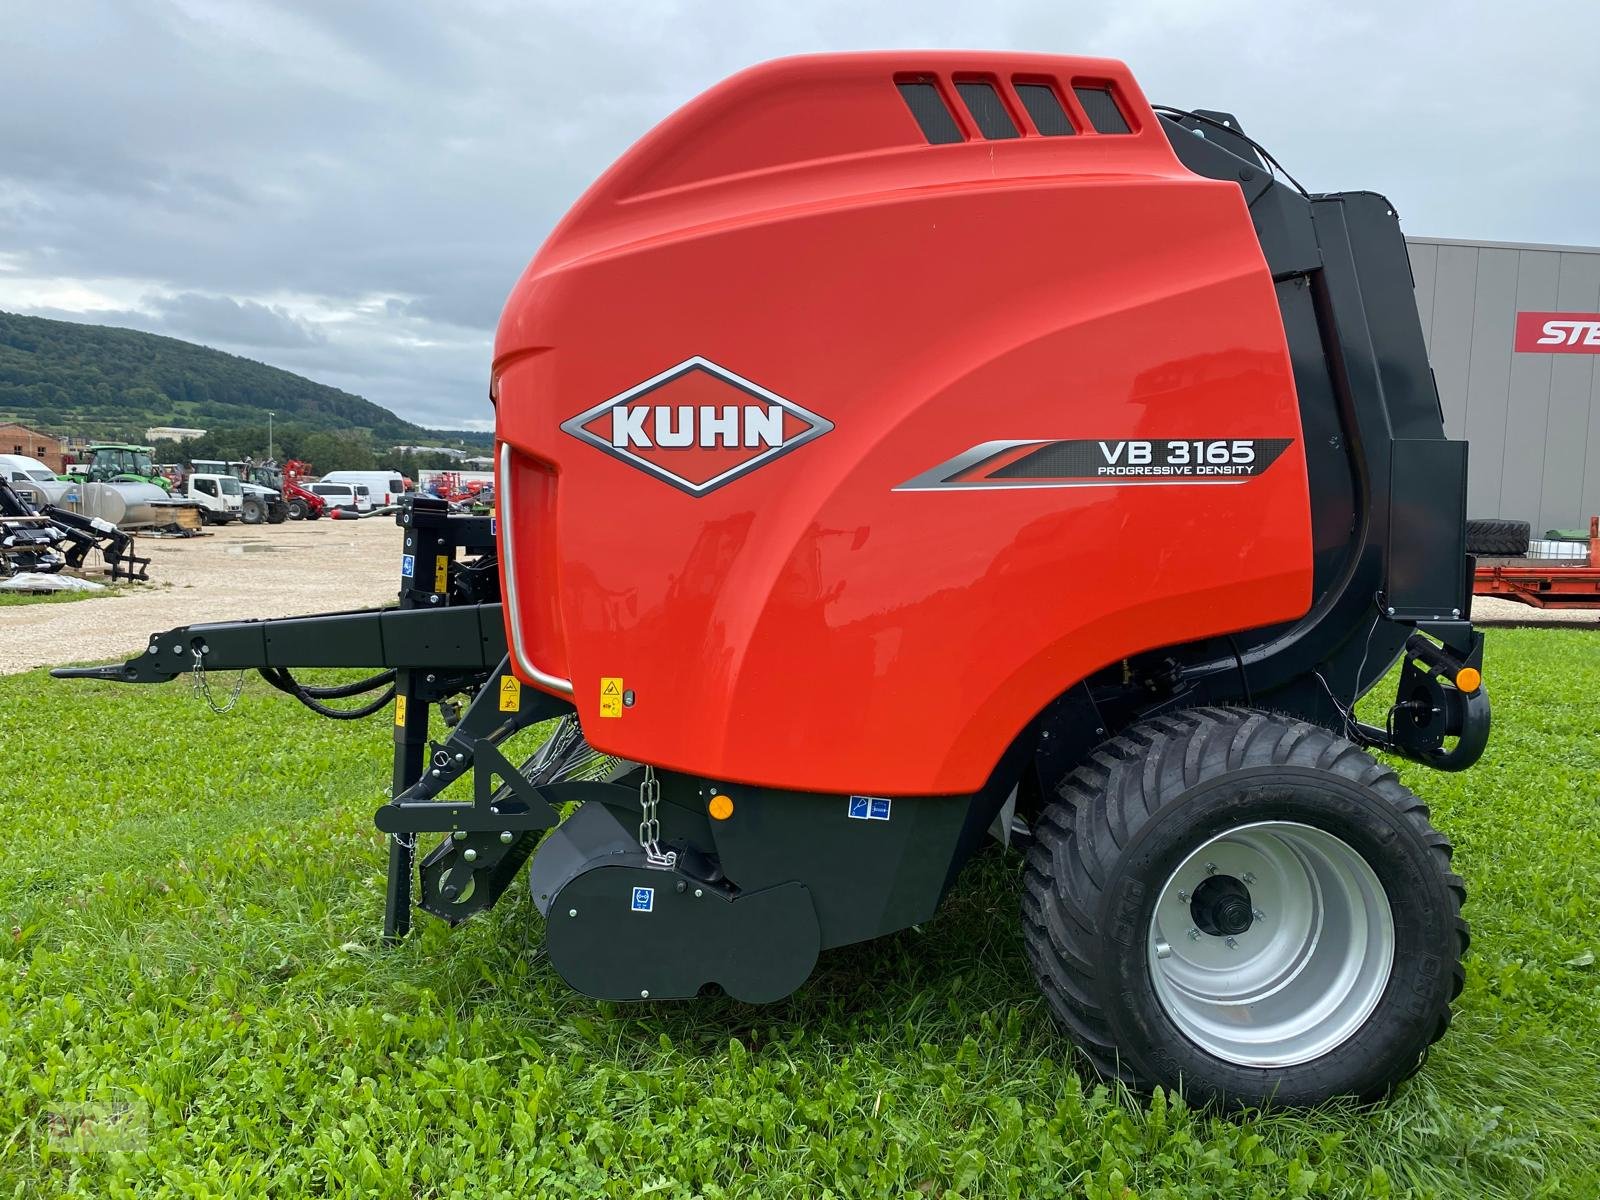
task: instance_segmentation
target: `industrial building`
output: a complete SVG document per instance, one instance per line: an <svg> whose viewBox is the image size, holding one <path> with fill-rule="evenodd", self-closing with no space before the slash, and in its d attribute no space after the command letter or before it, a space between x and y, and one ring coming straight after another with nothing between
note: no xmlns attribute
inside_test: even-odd
<svg viewBox="0 0 1600 1200"><path fill-rule="evenodd" d="M1469 441L1468 517L1528 521L1536 537L1549 528L1586 528L1590 516L1600 514L1600 306L1600 248L1411 237L1407 238L1420 318L1443 407L1447 434Z"/></svg>

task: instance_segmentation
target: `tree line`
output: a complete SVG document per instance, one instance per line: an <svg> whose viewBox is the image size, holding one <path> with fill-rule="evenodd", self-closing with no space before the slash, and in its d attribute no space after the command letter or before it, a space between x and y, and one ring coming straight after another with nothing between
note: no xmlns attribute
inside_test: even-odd
<svg viewBox="0 0 1600 1200"><path fill-rule="evenodd" d="M279 463L298 458L310 464L319 475L330 471L394 469L415 480L419 471L458 468L459 461L444 453L398 453L377 444L365 432L313 430L293 423L274 424L270 435L271 456ZM269 456L269 437L266 423L207 431L203 436L179 441L159 438L153 445L153 460L159 464L182 464L196 459L230 461L265 461ZM463 447L473 454L486 453L482 448Z"/></svg>

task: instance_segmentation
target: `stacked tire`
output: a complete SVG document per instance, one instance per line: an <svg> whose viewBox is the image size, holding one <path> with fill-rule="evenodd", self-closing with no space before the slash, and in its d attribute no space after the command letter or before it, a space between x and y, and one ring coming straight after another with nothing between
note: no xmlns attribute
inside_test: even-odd
<svg viewBox="0 0 1600 1200"><path fill-rule="evenodd" d="M1467 520L1466 527L1467 553L1478 557L1521 557L1528 554L1531 531L1529 522L1495 519Z"/></svg>

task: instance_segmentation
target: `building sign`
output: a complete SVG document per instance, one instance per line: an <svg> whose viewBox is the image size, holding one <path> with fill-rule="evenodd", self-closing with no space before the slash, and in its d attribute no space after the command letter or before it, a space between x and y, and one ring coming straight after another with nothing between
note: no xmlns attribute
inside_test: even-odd
<svg viewBox="0 0 1600 1200"><path fill-rule="evenodd" d="M1514 349L1520 353L1559 353L1600 354L1600 313L1517 312Z"/></svg>

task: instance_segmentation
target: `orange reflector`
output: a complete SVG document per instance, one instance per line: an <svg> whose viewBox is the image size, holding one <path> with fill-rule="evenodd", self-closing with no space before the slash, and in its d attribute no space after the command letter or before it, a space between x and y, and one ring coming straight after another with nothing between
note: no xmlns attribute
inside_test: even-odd
<svg viewBox="0 0 1600 1200"><path fill-rule="evenodd" d="M734 808L733 802L728 796L720 794L711 798L709 805L709 813L712 818L719 820L726 820L733 814Z"/></svg>
<svg viewBox="0 0 1600 1200"><path fill-rule="evenodd" d="M1457 674L1454 681L1457 688L1464 692L1470 693L1478 690L1481 685L1481 673L1475 668L1468 666L1461 669Z"/></svg>

